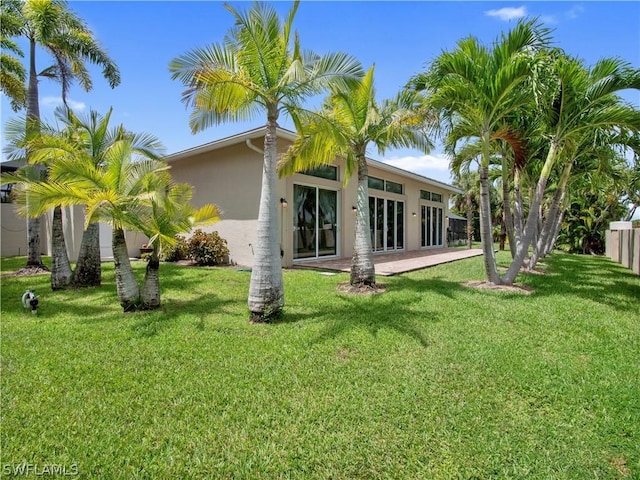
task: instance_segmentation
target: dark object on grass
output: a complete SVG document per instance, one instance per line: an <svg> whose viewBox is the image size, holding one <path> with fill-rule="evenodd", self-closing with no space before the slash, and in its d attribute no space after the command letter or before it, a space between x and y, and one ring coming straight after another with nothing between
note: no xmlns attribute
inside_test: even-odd
<svg viewBox="0 0 640 480"><path fill-rule="evenodd" d="M22 296L22 304L25 309L30 308L32 313L36 315L39 302L37 297L34 291L28 288Z"/></svg>

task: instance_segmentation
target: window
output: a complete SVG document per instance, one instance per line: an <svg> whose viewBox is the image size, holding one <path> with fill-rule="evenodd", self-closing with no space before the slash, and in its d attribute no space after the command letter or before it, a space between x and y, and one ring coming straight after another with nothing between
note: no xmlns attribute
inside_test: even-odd
<svg viewBox="0 0 640 480"><path fill-rule="evenodd" d="M423 190L421 190L420 193L420 198L424 200L429 200L435 202L442 203L442 194L432 192Z"/></svg>
<svg viewBox="0 0 640 480"><path fill-rule="evenodd" d="M403 192L403 186L402 184L390 181L386 180L388 181L385 181L385 190L388 192L400 194L404 193Z"/></svg>
<svg viewBox="0 0 640 480"><path fill-rule="evenodd" d="M0 187L0 199L1 203L12 203L11 192L14 184L6 184L1 186Z"/></svg>
<svg viewBox="0 0 640 480"><path fill-rule="evenodd" d="M369 176L368 179L368 187L374 189L380 190L384 190L384 180L375 177Z"/></svg>
<svg viewBox="0 0 640 480"><path fill-rule="evenodd" d="M301 173L306 175L313 176L330 180L338 180L338 170L336 166L328 165L321 166L306 170L301 172Z"/></svg>
<svg viewBox="0 0 640 480"><path fill-rule="evenodd" d="M373 189L386 191L392 193L403 194L403 185L392 181L380 179L380 178L369 176L368 179L368 187Z"/></svg>

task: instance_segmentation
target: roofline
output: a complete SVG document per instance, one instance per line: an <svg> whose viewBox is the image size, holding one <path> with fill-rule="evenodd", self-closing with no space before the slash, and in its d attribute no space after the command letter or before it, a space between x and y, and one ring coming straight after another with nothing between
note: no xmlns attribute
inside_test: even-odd
<svg viewBox="0 0 640 480"><path fill-rule="evenodd" d="M368 163L373 166L382 170L385 170L391 173L395 173L425 183L444 189L451 192L460 194L465 193L457 187L451 185L419 174L414 173L404 169L390 165L380 161L367 158Z"/></svg>
<svg viewBox="0 0 640 480"><path fill-rule="evenodd" d="M262 137L266 134L266 126L262 126L242 133L230 136L217 140L195 147L183 150L167 156L164 159L169 163L194 155L205 153L222 148ZM380 161L367 158L367 162L372 166L385 171L406 177L446 190L450 192L462 194L464 192L458 188L443 182L396 167L384 163ZM297 133L277 126L277 136L289 140L293 142L297 137Z"/></svg>
<svg viewBox="0 0 640 480"><path fill-rule="evenodd" d="M166 156L165 160L170 163L190 156L209 152L218 149L256 139L266 135L266 126L262 126L245 132L220 139L195 147L183 150ZM277 126L277 137L284 138L293 141L297 136L295 133Z"/></svg>

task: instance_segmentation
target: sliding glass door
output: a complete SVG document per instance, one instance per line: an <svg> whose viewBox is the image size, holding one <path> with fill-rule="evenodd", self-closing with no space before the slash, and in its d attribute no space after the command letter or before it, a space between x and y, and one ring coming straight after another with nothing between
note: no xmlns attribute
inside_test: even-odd
<svg viewBox="0 0 640 480"><path fill-rule="evenodd" d="M389 251L400 250L404 248L404 202L395 200L373 197L369 197L370 228L372 247L374 251Z"/></svg>
<svg viewBox="0 0 640 480"><path fill-rule="evenodd" d="M444 223L443 208L426 205L421 205L421 243L422 247L426 247L443 246L443 229Z"/></svg>
<svg viewBox="0 0 640 480"><path fill-rule="evenodd" d="M298 185L294 185L293 232L293 259L308 258L316 258L326 256L335 256L337 252L337 192L316 187Z"/></svg>

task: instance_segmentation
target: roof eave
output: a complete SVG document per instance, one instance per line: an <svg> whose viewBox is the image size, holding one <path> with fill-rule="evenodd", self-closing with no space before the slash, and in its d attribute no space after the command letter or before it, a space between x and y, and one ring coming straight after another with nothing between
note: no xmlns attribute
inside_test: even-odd
<svg viewBox="0 0 640 480"><path fill-rule="evenodd" d="M210 142L202 145L177 152L166 156L165 160L170 163L192 156L205 153L223 148L229 146L245 142L247 140L254 140L264 136L267 128L263 126L258 128ZM285 129L277 127L277 137L293 141L296 137L295 133Z"/></svg>

